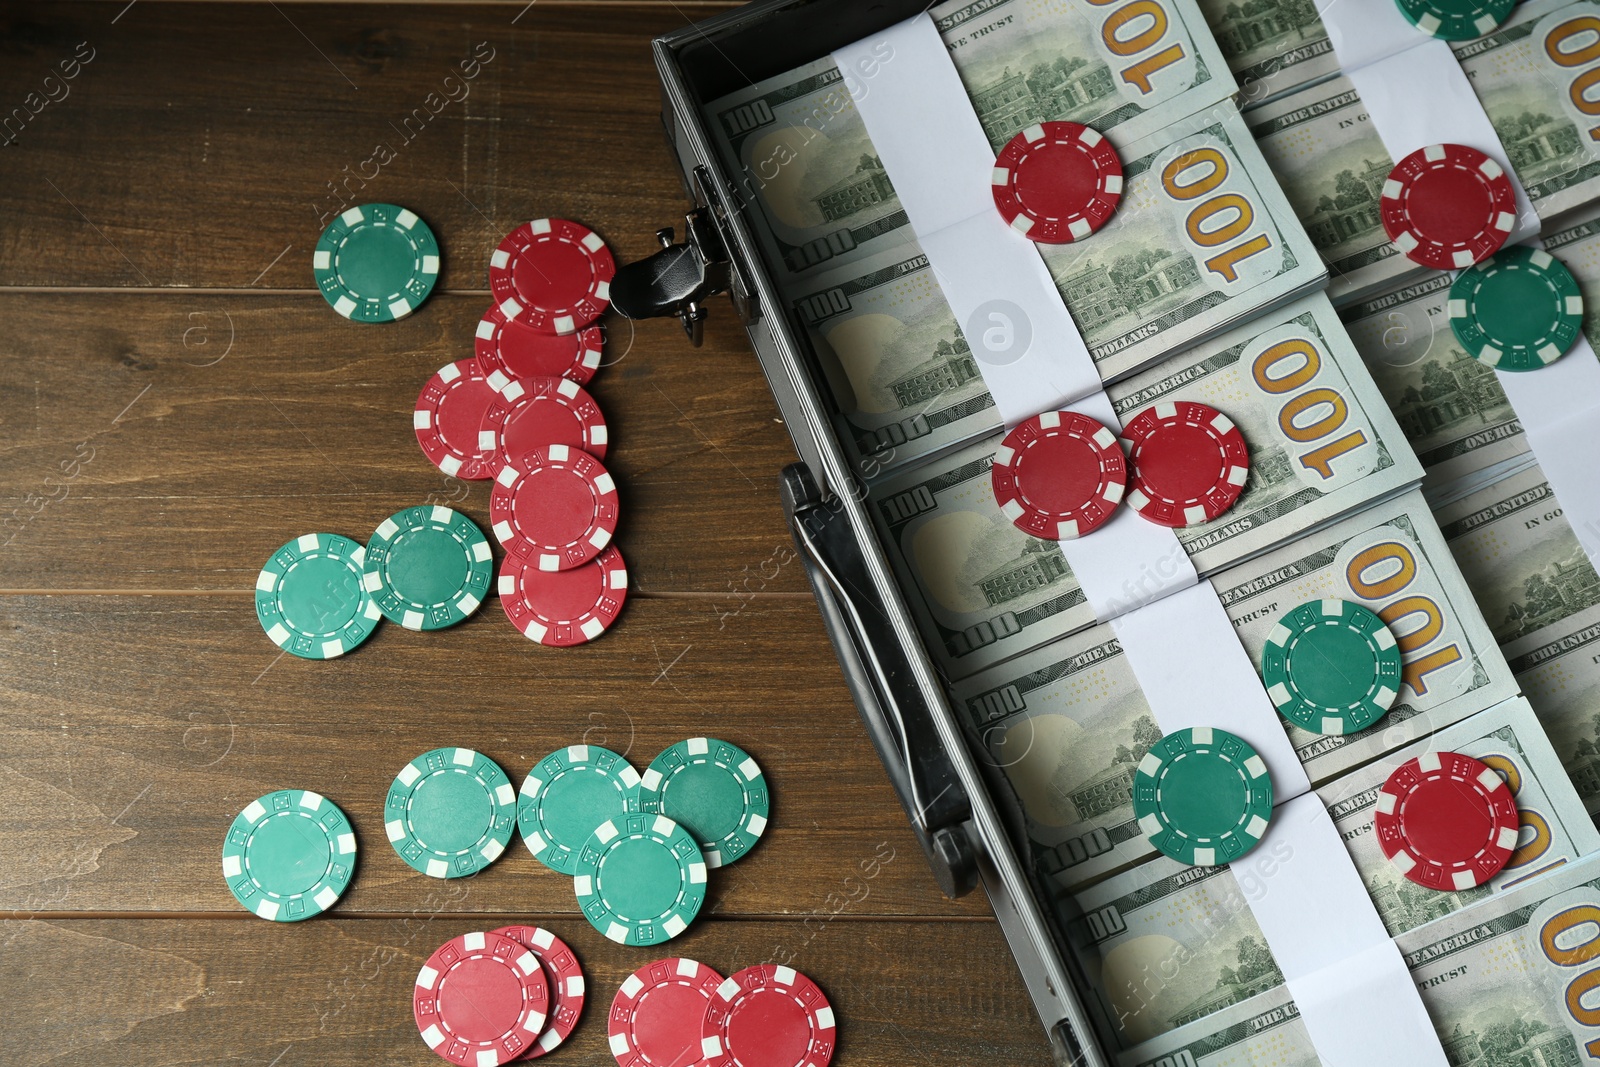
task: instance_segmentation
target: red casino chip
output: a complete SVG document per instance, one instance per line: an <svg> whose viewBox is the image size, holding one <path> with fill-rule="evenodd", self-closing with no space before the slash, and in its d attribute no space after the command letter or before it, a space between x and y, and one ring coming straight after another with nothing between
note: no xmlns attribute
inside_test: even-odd
<svg viewBox="0 0 1600 1067"><path fill-rule="evenodd" d="M566 378L582 385L591 380L600 366L603 352L604 332L599 326L591 326L572 334L558 336L541 333L522 323L508 319L498 306L491 306L482 317L476 331L475 352L479 364L488 375L498 370L508 378L522 380L547 377Z"/></svg>
<svg viewBox="0 0 1600 1067"><path fill-rule="evenodd" d="M1127 497L1129 506L1149 521L1177 529L1209 521L1222 516L1239 498L1249 474L1249 453L1242 434L1228 417L1203 403L1180 401L1159 403L1139 412L1124 427L1123 436L1130 444L1131 486Z"/></svg>
<svg viewBox="0 0 1600 1067"><path fill-rule="evenodd" d="M782 965L757 965L740 970L720 985L706 1010L701 1030L704 1061L697 1067L738 1067L757 1063L767 1067L827 1067L835 1050L835 1020L830 1004L818 986L803 974Z"/></svg>
<svg viewBox="0 0 1600 1067"><path fill-rule="evenodd" d="M491 491L490 510L493 532L511 558L528 561L542 571L566 571L595 559L609 544L617 526L618 504L613 478L596 458L566 445L556 444L526 452L517 464L501 466Z"/></svg>
<svg viewBox="0 0 1600 1067"><path fill-rule="evenodd" d="M1108 521L1127 488L1126 461L1115 435L1097 420L1072 411L1049 411L1028 419L1009 432L995 453L991 473L994 496L1004 515L1024 532L1043 539L1066 540L1083 536Z"/></svg>
<svg viewBox="0 0 1600 1067"><path fill-rule="evenodd" d="M1114 148L1100 133L1077 122L1057 121L1030 126L1011 139L998 155L992 178L994 201L1007 224L1037 243L1060 244L1081 240L1105 225L1117 208L1123 189L1123 168Z"/></svg>
<svg viewBox="0 0 1600 1067"><path fill-rule="evenodd" d="M491 1067L515 1060L537 1040L545 1025L549 994L541 964L531 951L513 939L496 933L468 933L448 941L434 952L420 970L414 988L414 1017L423 1039L435 1053L459 1067Z"/></svg>
<svg viewBox="0 0 1600 1067"><path fill-rule="evenodd" d="M723 977L711 968L690 959L670 958L657 960L639 968L623 982L612 1003L608 1024L610 1050L620 1067L701 1067L702 1021Z"/></svg>
<svg viewBox="0 0 1600 1067"><path fill-rule="evenodd" d="M580 964L571 949L558 937L541 927L504 927L491 932L515 940L531 951L538 960L548 980L549 1002L546 1027L536 1042L523 1052L517 1059L524 1060L537 1058L559 1046L572 1032L580 1019L586 995L585 978Z"/></svg>
<svg viewBox="0 0 1600 1067"><path fill-rule="evenodd" d="M541 571L534 563L508 554L501 566L498 587L501 605L512 624L530 640L552 647L573 647L596 639L614 623L627 599L628 577L623 558L615 546L609 546L590 562L562 571Z"/></svg>
<svg viewBox="0 0 1600 1067"><path fill-rule="evenodd" d="M1497 772L1477 759L1452 752L1429 753L1406 762L1391 774L1378 793L1374 827L1383 852L1408 880L1441 891L1461 891L1484 884L1503 869L1517 847L1519 816L1511 791Z"/></svg>
<svg viewBox="0 0 1600 1067"><path fill-rule="evenodd" d="M414 429L421 448L432 463L447 475L468 480L485 480L493 477L495 466L492 450L486 453L481 447L480 429L485 413L499 397L476 360L468 359L449 364L437 371L420 392L414 414Z"/></svg>
<svg viewBox="0 0 1600 1067"><path fill-rule="evenodd" d="M491 455L495 466L518 463L529 450L553 444L568 444L603 460L608 450L608 428L603 414L589 393L570 379L555 377L516 379L495 370L486 381L498 392L481 419L478 446L483 453Z"/></svg>
<svg viewBox="0 0 1600 1067"><path fill-rule="evenodd" d="M1471 266L1495 252L1505 243L1516 222L1515 193L1510 179L1496 162L1477 149L1457 144L1435 144L1411 152L1392 169L1384 184L1380 204L1381 221L1387 235L1403 254L1417 263L1437 270L1458 270Z"/></svg>
<svg viewBox="0 0 1600 1067"><path fill-rule="evenodd" d="M509 233L492 255L489 275L491 291L504 317L525 324L542 334L570 335L597 320L609 304L609 284L615 273L615 262L607 246L593 231L577 223L560 219L537 219Z"/></svg>

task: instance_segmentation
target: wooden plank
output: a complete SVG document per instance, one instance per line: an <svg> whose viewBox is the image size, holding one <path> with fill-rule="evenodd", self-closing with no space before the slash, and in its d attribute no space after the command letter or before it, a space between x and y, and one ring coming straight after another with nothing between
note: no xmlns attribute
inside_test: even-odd
<svg viewBox="0 0 1600 1067"><path fill-rule="evenodd" d="M310 253L326 221L349 203L402 202L427 220L441 240L444 288L483 290L488 255L502 235L527 218L550 215L581 219L602 233L623 260L654 251L653 230L680 217L686 199L661 132L659 89L649 50L650 39L726 8L688 5L582 7L535 4L523 10L504 6L240 5L209 11L191 4L112 3L0 5L0 37L22 53L0 65L0 129L11 141L0 159L0 285L311 288ZM76 63L76 77L62 81L61 62Z"/></svg>
<svg viewBox="0 0 1600 1067"><path fill-rule="evenodd" d="M316 1064L337 1067L437 1062L419 1038L409 1004L417 970L436 945L477 925L421 909L412 916L390 920L319 919L289 927L249 919L32 922L1 923L0 986L8 992L8 1023L1 1044L16 1064L76 1067L114 1063L127 1067L155 1067L179 1062ZM561 1063L615 1067L607 1046L607 1011L618 986L633 969L660 955L689 956L726 974L761 961L788 962L821 984L838 1018L838 1065L1049 1065L1043 1034L994 923L886 923L818 920L811 922L706 922L657 951L611 945L578 921L548 923L574 949L586 971L587 997L580 1023L558 1055Z"/></svg>
<svg viewBox="0 0 1600 1067"><path fill-rule="evenodd" d="M980 894L952 903L939 894L829 653L814 607L804 601L763 601L726 621L701 600L643 598L629 605L616 630L591 646L563 651L534 646L509 626L495 603L454 630L417 634L386 623L365 647L329 663L281 656L260 631L249 596L2 597L0 606L0 870L0 911L228 912L236 908L217 868L223 833L248 801L277 788L310 788L331 798L351 816L362 847L358 873L340 913L404 912L439 885L400 862L382 833L383 800L394 775L415 755L444 745L476 748L497 761L516 784L548 751L589 742L622 751L641 769L667 745L689 736L721 736L748 748L767 772L773 796L771 829L752 855L713 875L707 905L709 913L782 916L830 907L860 878L859 865L886 847L896 855L853 911L877 915L979 915L988 909ZM571 881L539 866L518 842L507 857L468 882L457 911L575 913Z"/></svg>
<svg viewBox="0 0 1600 1067"><path fill-rule="evenodd" d="M62 916L0 923L0 985L14 1000L2 1048L21 1063L426 1062L406 1003L417 965L438 942L465 929L540 916L574 944L588 966L593 999L567 1060L610 1066L603 1015L618 982L653 953L606 943L578 916L569 881L538 866L521 846L474 879L434 882L406 868L383 839L380 805L392 775L407 758L441 744L480 747L518 780L545 751L577 741L613 746L642 766L660 747L695 733L743 742L764 764L774 792L773 826L751 857L714 873L703 919L667 949L725 969L770 959L803 968L826 987L842 1020L840 1063L1047 1063L1040 1029L983 898L941 898L843 688L778 512L775 474L793 455L756 364L726 311L715 309L705 350L689 351L672 323L612 324L612 360L594 390L611 419L635 596L616 632L584 650L542 650L513 633L494 605L452 632L416 635L387 624L364 649L334 664L280 658L258 630L248 592L262 559L289 536L319 528L362 536L388 512L428 499L486 518L487 489L444 480L417 452L408 417L418 388L437 365L466 355L485 296L485 261L502 234L537 214L580 218L602 232L623 262L651 253L654 228L679 216L685 200L661 133L649 39L729 6L544 1L535 5L183 4L116 1L70 5L0 3L0 288L69 290L0 293L0 519L0 590L100 592L96 595L0 595L0 913ZM363 847L355 881L333 916L289 928L263 923L239 911L219 877L220 835L237 810L260 793L290 785L318 788L350 813ZM439 234L445 265L439 293L409 321L372 330L338 321L310 290L309 252L331 213L373 199L414 208Z"/></svg>
<svg viewBox="0 0 1600 1067"><path fill-rule="evenodd" d="M8 326L0 350L0 458L0 589L250 590L261 565L280 544L307 531L326 530L365 540L385 516L423 501L454 505L488 529L488 485L446 478L420 452L411 424L417 393L438 366L471 355L473 333L486 298L438 295L411 318L380 327L345 322L313 294L210 295L0 292L0 319ZM690 348L673 322L614 325L607 365L591 384L614 438L606 463L617 477L623 510L618 542L640 591L709 593L728 611L761 593L808 591L779 507L777 475L795 457L756 360L730 328L715 329L705 349Z"/></svg>

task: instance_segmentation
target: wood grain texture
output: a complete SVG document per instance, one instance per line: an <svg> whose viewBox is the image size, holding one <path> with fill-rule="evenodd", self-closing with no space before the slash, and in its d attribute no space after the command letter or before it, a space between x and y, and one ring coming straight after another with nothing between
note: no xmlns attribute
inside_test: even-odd
<svg viewBox="0 0 1600 1067"><path fill-rule="evenodd" d="M15 1064L428 1064L408 1009L415 969L437 943L464 930L540 918L576 946L588 969L593 999L564 1062L610 1066L603 1014L619 981L653 954L606 943L578 914L569 881L540 867L520 844L478 877L441 883L410 871L384 840L380 806L394 772L432 746L476 746L518 780L548 750L583 740L625 751L636 766L687 735L728 736L759 758L774 790L772 826L751 856L713 874L703 919L666 949L729 971L757 961L787 961L820 981L839 1010L842 1064L1048 1063L1042 1035L986 900L941 897L849 700L782 522L775 475L794 456L757 365L724 305L715 306L704 349L688 349L675 324L610 321L610 362L592 387L611 424L633 598L613 633L581 650L543 650L515 634L494 603L457 629L421 635L387 624L357 653L327 664L281 657L259 630L249 592L262 560L292 535L326 529L362 538L392 510L431 499L487 522L487 486L444 479L418 451L409 420L418 389L437 366L470 354L491 249L515 224L543 214L579 218L599 230L624 262L654 251L653 230L680 217L685 199L662 136L649 39L726 8L724 3L276 4L0 2L0 422L0 915L49 917L0 922L0 991L11 1003L0 1052ZM257 795L281 787L317 788L350 814L363 848L352 887L332 915L292 927L264 923L239 910L220 878L220 839L233 815ZM440 290L408 321L374 328L339 320L313 291L308 257L331 211L375 199L407 204L431 223L444 249ZM85 41L92 54L68 80L59 71Z"/></svg>
<svg viewBox="0 0 1600 1067"><path fill-rule="evenodd" d="M367 644L340 660L324 662L281 656L260 632L250 596L0 597L0 775L8 802L0 811L0 856L11 857L0 885L0 911L228 912L235 908L218 869L222 836L235 814L257 796L279 788L308 788L334 799L353 820L362 848L357 877L339 913L404 912L439 885L400 862L383 834L383 800L394 776L411 758L435 747L471 747L494 758L517 785L538 760L558 747L587 742L622 751L641 771L655 754L684 736L719 735L749 750L765 769L774 799L770 833L746 859L713 874L707 906L709 913L781 915L831 908L861 881L860 863L889 846L899 855L852 911L867 914L983 915L982 895L951 903L940 896L839 677L813 606L804 600L762 601L726 619L701 600L645 598L629 605L617 628L602 641L573 651L536 647L510 627L494 602L462 627L422 634L385 623ZM548 914L577 911L570 880L543 869L519 843L505 859L464 883L458 910L493 913L532 909Z"/></svg>
<svg viewBox="0 0 1600 1067"><path fill-rule="evenodd" d="M724 9L689 6L530 7L514 25L517 8L240 5L138 3L113 23L125 0L110 3L8 4L0 9L0 117L47 88L44 81L86 41L94 56L16 131L0 156L0 285L310 289L309 255L327 220L349 203L402 202L429 223L440 240L443 289L486 289L487 255L504 234L531 217L556 216L582 220L604 236L622 261L653 252L655 228L681 219L686 199L661 132L659 87L649 53L650 38ZM460 62L493 54L464 81Z"/></svg>
<svg viewBox="0 0 1600 1067"><path fill-rule="evenodd" d="M417 394L438 366L473 355L473 335L487 296L436 296L405 321L379 326L346 322L314 294L224 294L0 293L0 397L0 576L0 589L251 590L260 566L279 545L307 531L337 532L364 541L391 512L426 501L457 507L488 529L488 483L446 478L422 454L411 425ZM623 512L618 539L637 591L710 593L728 611L762 592L809 594L778 504L777 475L795 455L754 356L725 316L701 350L687 346L676 323L612 321L605 366L591 384L614 442L605 462L617 479Z"/></svg>
<svg viewBox="0 0 1600 1067"><path fill-rule="evenodd" d="M324 917L286 928L245 917L237 921L176 920L0 923L0 987L8 990L8 1025L0 1030L0 1049L14 1065L154 1067L189 1062L212 1064L316 1064L327 1067L442 1063L420 1041L409 1002L417 970L438 943L483 925L421 911L396 919L353 920ZM1004 942L993 923L948 923L935 926L819 920L813 923L705 922L661 952L690 956L726 974L757 962L788 962L821 984L839 1019L837 1065L1047 1065L1050 1061L1020 980L1006 963ZM580 921L546 919L544 924L570 944L586 971L587 997L579 1025L552 1063L615 1067L606 1042L609 1005L623 978L654 956L607 942ZM64 959L83 961L73 974L44 962ZM963 980L959 967L971 967L982 981Z"/></svg>

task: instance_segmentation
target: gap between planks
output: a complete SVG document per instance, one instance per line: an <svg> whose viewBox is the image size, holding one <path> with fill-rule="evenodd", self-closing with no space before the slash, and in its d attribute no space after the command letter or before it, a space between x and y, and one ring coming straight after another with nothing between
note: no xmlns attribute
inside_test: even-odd
<svg viewBox="0 0 1600 1067"><path fill-rule="evenodd" d="M132 588L68 588L58 589L0 588L0 597L102 596L149 597L254 597L254 589L154 589ZM646 591L631 588L628 599L679 600L725 600L728 595L726 591ZM778 591L741 594L744 599L755 601L814 601L812 593L804 591Z"/></svg>
<svg viewBox="0 0 1600 1067"><path fill-rule="evenodd" d="M741 913L726 915L701 915L695 921L701 923L803 923L811 921L862 923L943 924L995 923L993 914L964 915L850 914L821 914ZM242 910L217 912L201 911L68 911L34 912L0 911L0 922L34 921L51 922L129 920L176 921L182 920L260 922L258 917ZM465 912L428 912L430 919L480 919L501 922L509 920L560 923L583 919L581 913ZM374 911L348 915L325 911L323 917L344 921L392 921L414 919L418 913L414 911Z"/></svg>
<svg viewBox="0 0 1600 1067"><path fill-rule="evenodd" d="M253 287L213 288L181 285L159 286L55 286L33 285L0 285L0 294L9 295L50 294L113 295L153 295L170 296L178 294L186 295L253 296L305 296L320 295L321 290L314 288L292 287L279 288ZM435 288L429 295L490 297L492 292L487 289L453 289ZM178 2L216 2L216 0L178 0Z"/></svg>

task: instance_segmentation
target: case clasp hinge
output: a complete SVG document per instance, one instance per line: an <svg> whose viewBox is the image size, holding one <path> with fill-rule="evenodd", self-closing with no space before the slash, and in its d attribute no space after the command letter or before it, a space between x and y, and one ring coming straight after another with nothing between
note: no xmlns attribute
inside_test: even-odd
<svg viewBox="0 0 1600 1067"><path fill-rule="evenodd" d="M675 229L668 227L656 231L662 249L646 259L619 268L610 285L611 306L630 320L677 315L692 345L699 347L702 342L706 299L729 289L730 271L726 250L704 207L686 213L684 242L675 244Z"/></svg>

